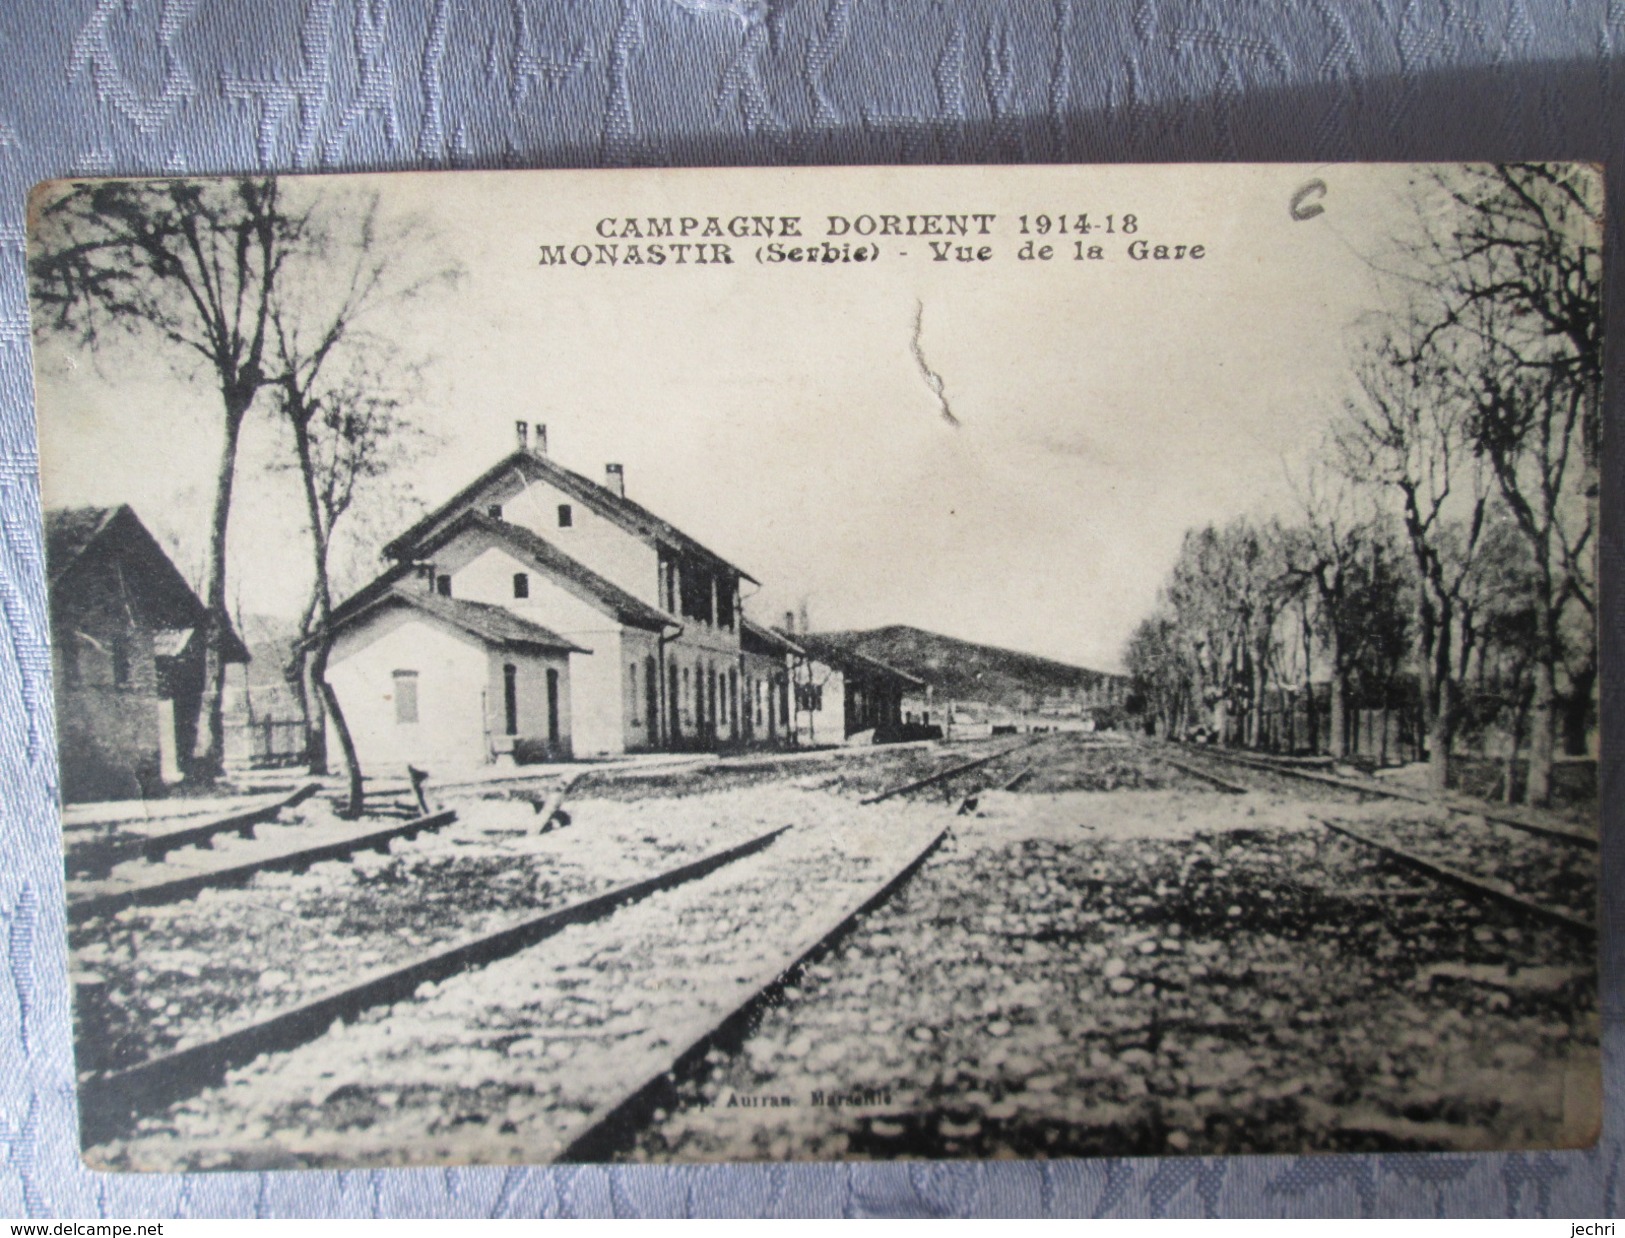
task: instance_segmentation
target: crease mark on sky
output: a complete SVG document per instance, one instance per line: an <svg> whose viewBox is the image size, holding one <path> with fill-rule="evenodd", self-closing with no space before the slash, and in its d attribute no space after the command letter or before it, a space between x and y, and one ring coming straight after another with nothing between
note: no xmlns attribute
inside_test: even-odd
<svg viewBox="0 0 1625 1238"><path fill-rule="evenodd" d="M923 323L923 301L917 299L911 339L911 349L922 378L936 400L943 420L955 429L962 425L952 409L945 393L945 384L942 376L932 369L925 356L921 342Z"/></svg>

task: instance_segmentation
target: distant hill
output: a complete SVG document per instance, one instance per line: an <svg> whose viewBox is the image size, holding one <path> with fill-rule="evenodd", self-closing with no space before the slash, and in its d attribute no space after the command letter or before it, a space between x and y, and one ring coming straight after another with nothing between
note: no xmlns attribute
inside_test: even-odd
<svg viewBox="0 0 1625 1238"><path fill-rule="evenodd" d="M1115 684L1126 689L1127 678L1029 654L966 641L900 624L875 629L829 632L822 635L931 683L936 701L978 702L1010 710L1027 711L1084 703Z"/></svg>

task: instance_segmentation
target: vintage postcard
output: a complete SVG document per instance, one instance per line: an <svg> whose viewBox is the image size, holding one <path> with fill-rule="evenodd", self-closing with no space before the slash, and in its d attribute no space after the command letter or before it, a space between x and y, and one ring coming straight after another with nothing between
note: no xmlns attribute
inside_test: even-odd
<svg viewBox="0 0 1625 1238"><path fill-rule="evenodd" d="M97 1169L174 1170L613 1160L631 1162L1580 1147L1599 1129L1596 537L1601 409L1600 170L1531 164L803 169L474 173L47 183L32 196L28 237L83 1157Z"/></svg>

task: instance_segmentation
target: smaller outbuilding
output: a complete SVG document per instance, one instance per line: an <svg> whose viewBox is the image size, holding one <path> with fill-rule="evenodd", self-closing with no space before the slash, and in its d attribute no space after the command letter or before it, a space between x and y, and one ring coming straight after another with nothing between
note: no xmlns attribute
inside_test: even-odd
<svg viewBox="0 0 1625 1238"><path fill-rule="evenodd" d="M425 580L404 574L347 602L334 616L335 638L326 676L341 701L360 764L368 771L398 770L408 764L433 770L464 769L496 761L528 762L569 759L573 755L570 706L570 656L591 651L503 607L436 594Z"/></svg>
<svg viewBox="0 0 1625 1238"><path fill-rule="evenodd" d="M184 779L191 765L204 687L207 608L130 506L53 509L44 517L62 795L65 802L152 797ZM227 625L223 653L229 663L246 663L250 657L237 634Z"/></svg>

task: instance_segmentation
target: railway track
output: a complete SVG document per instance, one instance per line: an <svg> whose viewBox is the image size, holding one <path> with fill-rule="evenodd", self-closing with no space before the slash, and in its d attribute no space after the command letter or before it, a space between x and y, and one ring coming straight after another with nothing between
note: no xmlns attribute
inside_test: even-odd
<svg viewBox="0 0 1625 1238"><path fill-rule="evenodd" d="M1301 779L1379 800L1396 801L1459 819L1462 828L1453 829L1437 816L1411 820L1401 816L1358 822L1316 812L1309 815L1323 827L1431 879L1499 903L1518 912L1592 938L1597 934L1596 920L1581 909L1596 904L1595 839L1570 829L1547 827L1492 812L1475 812L1462 805L1445 803L1393 788L1384 788L1310 770L1296 769L1226 752L1220 759L1258 773ZM1528 892L1530 882L1544 890L1539 895ZM1217 755L1217 750L1204 750L1203 755Z"/></svg>
<svg viewBox="0 0 1625 1238"><path fill-rule="evenodd" d="M81 1080L85 1145L118 1141L146 1118L171 1110L178 1100L218 1092L221 1079L248 1064L326 1060L322 1046L354 1025L416 1003L421 994L445 989L504 990L496 971L518 967L528 975L564 966L570 950L548 944L565 926L591 930L607 955L617 959L643 919L660 915L673 898L688 907L704 895L704 915L757 895L749 881L767 871L777 881L825 887L799 917L774 916L770 903L763 906L762 932L739 936L740 949L758 949L734 968L730 1000L698 1009L676 1009L634 1033L606 1027L597 1047L614 1050L603 1067L618 1084L568 1108L575 1118L544 1141L550 1156L586 1155L599 1144L619 1140L638 1114L657 1102L667 1081L736 1036L805 967L828 952L862 917L888 901L940 845L948 830L944 822L921 834L917 811L896 807L896 802L924 789L973 780L969 798L985 788L1015 786L1033 772L1033 760L1011 771L999 762L1041 740L1029 740L908 780L853 806L856 813L915 813L906 847L893 843L843 876L825 878L826 865L800 864L787 852L780 863L762 852L784 850L787 830L804 850L832 849L812 831L782 827L738 847L430 953L400 966L382 968L295 1007L221 1029L206 1038L143 1062ZM713 935L672 927L649 937L655 946L707 944ZM500 1022L510 1017L505 996L489 1012ZM571 1032L583 1047L594 1042L590 1027ZM668 980L627 991L657 993ZM662 974L684 975L683 965L673 962ZM628 1036L635 1042L657 1040L631 1053Z"/></svg>
<svg viewBox="0 0 1625 1238"><path fill-rule="evenodd" d="M280 795L226 812L200 823L189 820L192 813L149 821L133 820L99 823L98 836L86 841L83 837L89 827L81 826L65 830L66 847L65 868L69 877L102 878L118 864L134 859L161 860L173 851L196 846L210 846L216 838L230 833L249 839L257 826L273 821L282 810L294 808L318 792L319 784L309 783L289 795Z"/></svg>
<svg viewBox="0 0 1625 1238"><path fill-rule="evenodd" d="M1478 895L1490 898L1523 913L1593 938L1598 934L1595 921L1525 895L1503 881L1481 875L1475 875L1375 836L1346 822L1316 815L1314 819L1331 831L1374 850L1434 879Z"/></svg>
<svg viewBox="0 0 1625 1238"><path fill-rule="evenodd" d="M599 1159L625 1150L680 1099L679 1090L739 1054L762 1019L797 997L823 962L928 864L954 828L953 806L972 812L980 795L1054 777L1048 761L1074 752L1067 744L1046 752L1042 735L986 751L882 754L839 788L848 814L832 827L827 816L786 824L736 845L558 907L545 908L352 977L298 1005L220 1027L214 1034L143 1062L81 1079L82 1118L91 1164L106 1168L263 1167L270 1139L287 1166ZM1322 821L1340 859L1370 851L1388 882L1401 859L1361 836L1370 832L1334 818ZM819 799L832 785L787 778L763 788L738 788L772 803ZM1489 884L1413 848L1430 880L1485 893ZM1499 904L1579 933L1585 929L1549 914L1506 882ZM1219 787L1250 788L1199 768L1194 753L1185 773ZM583 807L566 840L593 829L592 809ZM516 835L515 856L533 847L525 829L484 832ZM510 823L533 818L528 808L509 804Z"/></svg>
<svg viewBox="0 0 1625 1238"><path fill-rule="evenodd" d="M639 1128L656 1112L674 1103L680 1083L700 1070L713 1053L735 1051L760 1016L813 965L831 953L865 916L885 905L941 846L949 831L944 826L901 869L856 907L837 909L831 922L816 927L814 940L786 963L774 963L747 982L751 995L718 1020L702 1020L700 1032L675 1055L671 1063L635 1084L623 1098L603 1105L587 1115L567 1137L555 1159L566 1162L603 1160L628 1144Z"/></svg>
<svg viewBox="0 0 1625 1238"><path fill-rule="evenodd" d="M1467 817L1481 817L1490 822L1530 833L1555 839L1594 851L1598 849L1598 837L1576 827L1553 821L1542 821L1488 809L1484 806L1457 803L1405 789L1290 765L1263 757L1210 746L1192 749L1215 759L1258 771L1356 792L1367 796L1400 800Z"/></svg>
<svg viewBox="0 0 1625 1238"><path fill-rule="evenodd" d="M966 761L958 762L889 788L863 797L859 802L864 805L877 804L893 798L940 786L951 781L975 772L1016 753L1046 742L1051 736L1039 735ZM1024 769L1023 775L1031 772Z"/></svg>
<svg viewBox="0 0 1625 1238"><path fill-rule="evenodd" d="M770 845L784 830L776 830L738 846L651 877L438 949L408 963L379 970L327 994L271 1016L226 1028L204 1041L124 1069L80 1079L81 1135L85 1147L107 1140L126 1128L135 1118L217 1084L229 1070L244 1065L261 1054L284 1051L307 1043L326 1033L336 1021L350 1020L370 1009L410 997L421 985L434 983L512 955L572 925L589 923L657 892L703 876Z"/></svg>
<svg viewBox="0 0 1625 1238"><path fill-rule="evenodd" d="M1163 754L1158 754L1157 759L1179 771L1215 786L1226 793L1239 795L1248 793L1248 788L1191 763L1173 758Z"/></svg>
<svg viewBox="0 0 1625 1238"><path fill-rule="evenodd" d="M232 829L251 836L254 826L266 823L276 812L254 814L254 821L235 820L195 828L208 831L191 843L167 845L156 859L137 856L131 870L121 873L113 865L103 878L68 882L68 920L74 924L114 914L131 907L160 905L190 898L206 889L243 884L264 872L301 871L321 862L346 858L361 851L386 849L392 842L441 829L458 819L455 811L443 811L379 829L375 822L360 826L349 823L338 829L284 827L293 831L291 837L254 840L259 846L240 846L218 853L212 843L222 833ZM194 845L202 848L195 857L183 858L176 853ZM175 835L166 835L163 841L171 843Z"/></svg>

